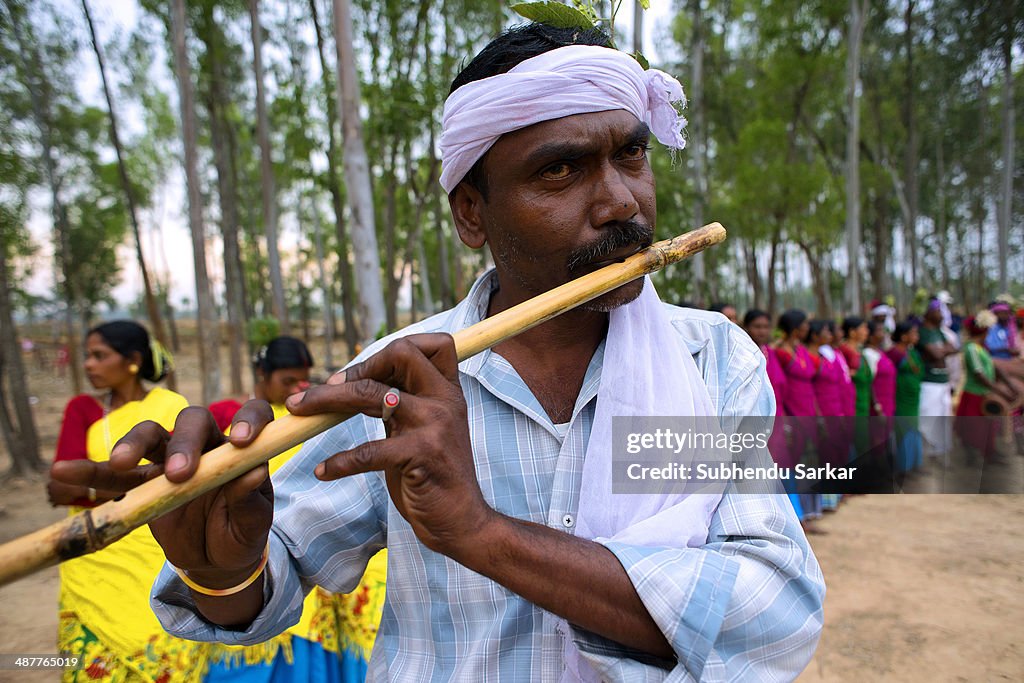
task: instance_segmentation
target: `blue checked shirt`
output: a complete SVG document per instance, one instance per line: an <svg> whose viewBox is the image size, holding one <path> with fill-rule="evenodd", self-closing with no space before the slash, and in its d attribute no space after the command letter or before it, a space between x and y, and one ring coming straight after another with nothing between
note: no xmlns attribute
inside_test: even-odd
<svg viewBox="0 0 1024 683"><path fill-rule="evenodd" d="M316 584L335 592L350 592L356 585L370 557L385 545L389 549L386 605L369 666L369 681L556 681L563 675L564 638L571 637L602 678L615 681L792 680L812 657L822 626L823 577L786 496L725 494L712 520L707 544L696 548L644 547L609 541L604 543L620 560L643 603L676 652L676 662L656 660L581 629L561 626L565 622L485 577L425 548L390 502L382 474L372 473L326 483L313 478L314 466L333 454L385 435L381 421L359 415L313 439L274 476L275 509L263 610L245 632L216 627L198 615L188 590L166 566L154 586L153 607L168 632L188 639L243 644L265 641L298 621L304 593ZM569 532L575 524L584 455L593 419L603 360L603 343L590 363L564 439L513 367L498 354L486 351L459 364L478 479L487 502L501 513ZM721 315L669 307L680 341L691 351L720 415L772 415L775 405L762 354L749 338ZM462 304L401 332L457 331L484 318L496 279L492 272L480 278ZM587 591L569 574L561 578L567 591ZM390 340L386 338L366 351L372 353Z"/></svg>

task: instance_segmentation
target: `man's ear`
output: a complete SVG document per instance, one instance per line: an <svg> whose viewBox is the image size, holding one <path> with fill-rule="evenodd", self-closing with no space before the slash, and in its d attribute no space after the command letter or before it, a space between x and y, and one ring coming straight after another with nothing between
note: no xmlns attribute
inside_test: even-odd
<svg viewBox="0 0 1024 683"><path fill-rule="evenodd" d="M449 195L449 202L454 221L461 240L469 247L475 249L483 248L487 241L487 236L483 225L482 212L484 200L480 192L470 184L463 180Z"/></svg>

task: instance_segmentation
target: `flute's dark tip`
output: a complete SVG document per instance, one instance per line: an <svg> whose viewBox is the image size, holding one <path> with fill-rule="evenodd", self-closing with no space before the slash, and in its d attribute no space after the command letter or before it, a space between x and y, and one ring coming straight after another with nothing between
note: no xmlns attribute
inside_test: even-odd
<svg viewBox="0 0 1024 683"><path fill-rule="evenodd" d="M86 510L71 519L71 523L69 527L57 542L57 554L61 561L77 558L90 552L95 546L95 531L90 510Z"/></svg>

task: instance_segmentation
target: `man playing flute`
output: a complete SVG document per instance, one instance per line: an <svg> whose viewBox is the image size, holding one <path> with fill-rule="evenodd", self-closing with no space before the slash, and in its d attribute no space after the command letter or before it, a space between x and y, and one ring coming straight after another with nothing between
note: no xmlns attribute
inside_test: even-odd
<svg viewBox="0 0 1024 683"><path fill-rule="evenodd" d="M291 413L361 412L308 443L270 482L264 465L150 524L169 561L155 584L153 606L168 631L185 638L241 644L257 643L281 632L299 617L304 592L317 584L337 593L352 590L374 552L389 548L387 602L369 668L369 680L549 681L564 680L792 680L808 663L820 635L824 584L815 558L784 495L611 495L611 415L747 416L775 414L763 355L742 331L718 314L679 309L660 302L649 280L637 280L458 364L449 334L649 245L655 233L655 181L646 155L651 134L670 147L681 148L683 120L672 104L683 97L677 80L611 48L604 33L529 24L496 38L457 76L444 110L441 177L460 237L471 248L490 248L495 265L456 307L380 341L328 382L289 399ZM141 425L118 444L111 465L127 473L143 456L164 460L167 477L179 482L193 475L201 452L221 442L213 419L201 408L183 411L171 436L156 425ZM230 439L246 445L272 417L268 405L253 400L236 415Z"/></svg>

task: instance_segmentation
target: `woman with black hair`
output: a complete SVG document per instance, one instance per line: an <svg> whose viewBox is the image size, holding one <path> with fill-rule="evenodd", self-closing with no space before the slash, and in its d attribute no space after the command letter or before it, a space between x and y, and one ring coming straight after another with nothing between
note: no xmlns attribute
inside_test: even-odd
<svg viewBox="0 0 1024 683"><path fill-rule="evenodd" d="M897 324L891 338L893 344L886 353L896 369L895 418L895 428L897 444L897 473L909 472L921 466L922 462L922 449L921 438L918 428L918 413L921 389L921 382L925 371L923 359L916 347L919 337L917 325L909 320Z"/></svg>
<svg viewBox="0 0 1024 683"><path fill-rule="evenodd" d="M843 355L849 368L850 376L853 381L854 403L854 415L861 417L869 417L873 402L871 389L873 378L869 365L863 360L863 347L869 337L868 323L860 317L850 316L843 320L842 326L844 338L840 346L840 351Z"/></svg>
<svg viewBox="0 0 1024 683"><path fill-rule="evenodd" d="M225 430L229 427L234 416L246 400L253 399L265 400L275 408L275 418L279 413L287 414L284 404L288 396L303 391L309 387L309 377L314 361L306 344L297 338L286 336L279 336L260 348L254 356L252 362L254 384L252 395L243 399L227 399L213 403L209 408L221 430Z"/></svg>
<svg viewBox="0 0 1024 683"><path fill-rule="evenodd" d="M383 610L386 576L386 551L382 551L371 559L357 588L350 594L333 594L316 585L306 597L299 622L284 633L258 645L242 646L213 644L209 656L210 664L204 683L246 683L250 682L323 681L338 683L364 680L369 656ZM285 399L309 388L310 370L315 363L305 342L289 336L278 336L258 350L253 359L254 386L251 398L268 401L276 419L288 414ZM210 409L220 429L227 432L243 401L227 399L211 404ZM300 450L301 444L271 459L268 467L272 475Z"/></svg>
<svg viewBox="0 0 1024 683"><path fill-rule="evenodd" d="M817 417L820 413L817 403L813 385L813 379L817 371L814 361L805 345L810 329L810 323L806 313L797 309L789 309L779 317L778 327L783 336L776 344L774 350L780 364L786 375L786 386L783 396L783 407L788 420L786 457L784 462L777 463L782 467L793 468L803 460L808 445L817 449ZM813 521L821 517L822 511L821 494L799 494L797 501L790 495L805 532L810 534L825 533L814 525Z"/></svg>
<svg viewBox="0 0 1024 683"><path fill-rule="evenodd" d="M83 664L78 670L65 670L64 681L155 680L170 682L196 680L205 665L208 646L166 635L149 606L150 587L164 562L164 555L147 526L142 526L109 548L62 563L58 644L62 655L79 657ZM170 431L179 412L189 404L183 396L160 387L148 387L142 382L160 382L172 368L172 357L158 342L152 341L144 327L130 320L107 322L90 330L86 336L84 369L91 385L103 392L98 396L84 394L74 397L66 407L58 441L53 471L74 466L74 461L106 462L116 442L138 423L151 419ZM71 514L121 495L117 493L50 480L47 490L51 504L68 506Z"/></svg>
<svg viewBox="0 0 1024 683"><path fill-rule="evenodd" d="M818 442L819 464L830 464L837 467L845 466L849 456L849 428L844 406L846 386L849 382L846 367L839 359L842 357L831 348L833 337L829 320L819 319L811 321L808 335L807 348L816 368L816 373L813 379L814 394L823 424L823 432Z"/></svg>
<svg viewBox="0 0 1024 683"><path fill-rule="evenodd" d="M874 320L868 322L868 338L863 351L863 358L872 376L870 416L870 448L875 461L888 463L891 450L889 446L894 423L897 376L897 369L883 349L884 341L889 335L882 323Z"/></svg>

